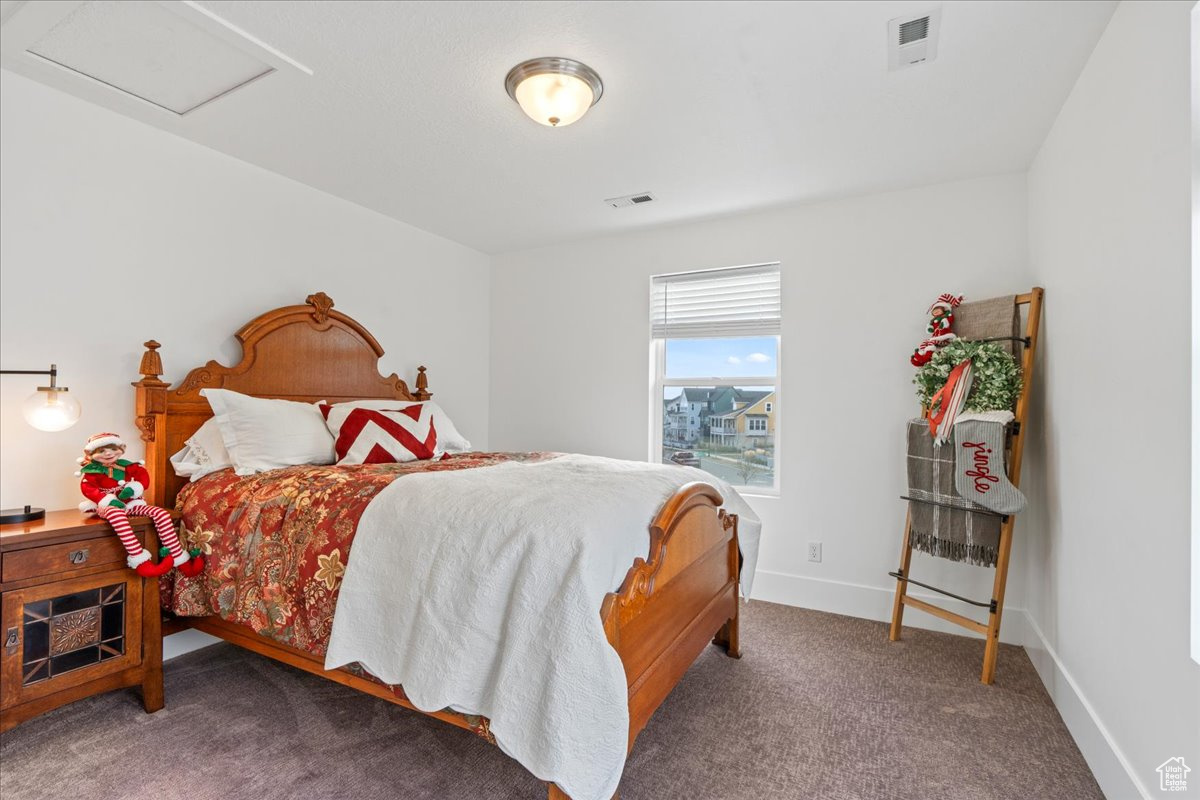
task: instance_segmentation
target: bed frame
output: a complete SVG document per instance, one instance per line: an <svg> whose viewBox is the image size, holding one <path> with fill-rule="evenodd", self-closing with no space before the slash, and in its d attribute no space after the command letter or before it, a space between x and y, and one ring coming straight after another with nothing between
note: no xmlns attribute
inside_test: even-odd
<svg viewBox="0 0 1200 800"><path fill-rule="evenodd" d="M199 391L205 388L224 388L255 396L300 401L370 399L426 400L431 398L424 366L419 367L415 392L395 375L380 376L377 362L384 352L374 337L356 321L333 309L334 302L322 291L306 298L306 304L273 309L249 322L235 334L244 349L241 362L230 368L213 361L191 370L176 388L160 379L163 372L158 341L147 341L136 386L136 424L141 433L152 483L145 491L148 502L171 509L185 481L175 476L168 459L213 413ZM650 526L648 558L635 560L618 591L607 594L599 611L608 639L623 661L629 688L629 748L658 706L710 642L722 646L731 657L740 658L738 619L739 557L736 516L719 508L723 500L713 487L696 481L683 487L669 499ZM326 671L322 660L305 651L279 644L245 627L214 617L178 618L166 626L167 633L191 627L272 658L416 711L407 699L383 685L344 669ZM480 734L480 728L456 713L434 712L429 715ZM548 785L549 800L568 800L567 795L553 783Z"/></svg>

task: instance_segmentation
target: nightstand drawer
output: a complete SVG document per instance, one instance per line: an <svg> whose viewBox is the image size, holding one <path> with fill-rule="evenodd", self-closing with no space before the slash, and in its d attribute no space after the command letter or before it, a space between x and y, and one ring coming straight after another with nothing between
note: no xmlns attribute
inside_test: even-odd
<svg viewBox="0 0 1200 800"><path fill-rule="evenodd" d="M118 563L126 559L126 551L115 534L107 537L6 552L0 569L0 580L7 582L101 565Z"/></svg>

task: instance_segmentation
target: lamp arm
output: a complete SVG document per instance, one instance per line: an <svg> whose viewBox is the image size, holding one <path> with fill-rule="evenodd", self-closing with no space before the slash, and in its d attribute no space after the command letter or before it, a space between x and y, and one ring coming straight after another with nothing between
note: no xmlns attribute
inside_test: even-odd
<svg viewBox="0 0 1200 800"><path fill-rule="evenodd" d="M67 387L58 387L56 383L57 373L58 375L56 364L52 364L49 370L0 370L0 375L7 374L30 375L49 375L51 379L49 387L38 387L38 391L68 391Z"/></svg>

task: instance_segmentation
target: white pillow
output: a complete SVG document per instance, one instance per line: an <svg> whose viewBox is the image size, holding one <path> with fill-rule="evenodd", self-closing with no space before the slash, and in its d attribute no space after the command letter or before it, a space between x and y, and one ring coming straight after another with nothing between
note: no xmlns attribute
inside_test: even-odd
<svg viewBox="0 0 1200 800"><path fill-rule="evenodd" d="M459 433L446 413L434 401L422 401L415 404L429 407L433 414L433 421L437 432L438 446L439 450L449 453L471 452L471 443ZM414 401L369 399L343 402L332 404L332 407L338 409L350 407L364 408L374 410L385 410L397 408L399 404L406 406L414 404Z"/></svg>
<svg viewBox="0 0 1200 800"><path fill-rule="evenodd" d="M223 389L204 389L201 393L212 407L221 436L237 475L249 475L288 466L304 464L331 464L335 461L334 441L316 404L254 397Z"/></svg>
<svg viewBox="0 0 1200 800"><path fill-rule="evenodd" d="M195 480L192 476L196 474L202 467L198 462L192 452L190 447L185 445L185 447L171 456L169 460L176 474L180 477L184 477Z"/></svg>
<svg viewBox="0 0 1200 800"><path fill-rule="evenodd" d="M206 421L193 436L185 441L185 448L172 456L170 460L176 474L194 481L214 472L233 466L230 456L224 444L217 420L213 418Z"/></svg>

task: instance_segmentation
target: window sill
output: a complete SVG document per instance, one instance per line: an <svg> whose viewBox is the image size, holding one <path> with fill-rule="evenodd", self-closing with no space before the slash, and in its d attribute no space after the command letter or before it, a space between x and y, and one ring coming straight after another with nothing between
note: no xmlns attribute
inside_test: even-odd
<svg viewBox="0 0 1200 800"><path fill-rule="evenodd" d="M772 490L756 487L752 490L747 487L742 487L732 486L743 498L755 498L780 499L780 494L778 490Z"/></svg>

